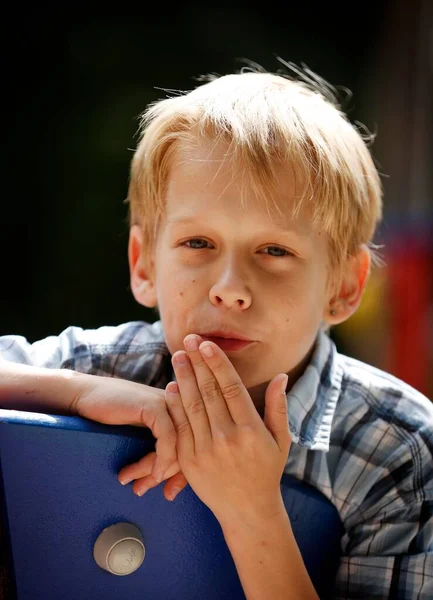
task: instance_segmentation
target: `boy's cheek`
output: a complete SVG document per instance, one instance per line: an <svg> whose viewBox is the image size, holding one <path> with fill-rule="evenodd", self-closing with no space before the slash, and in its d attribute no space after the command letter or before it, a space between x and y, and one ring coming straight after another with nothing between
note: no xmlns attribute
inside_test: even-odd
<svg viewBox="0 0 433 600"><path fill-rule="evenodd" d="M160 311L160 316L164 332L165 342L170 353L172 355L177 351L184 350L183 341L184 337L189 333L195 333L186 330L186 316L181 313L175 313Z"/></svg>
<svg viewBox="0 0 433 600"><path fill-rule="evenodd" d="M162 312L166 313L168 319L170 313L175 313L177 317L192 310L197 300L205 294L205 291L197 286L197 277L187 277L189 278L180 277L177 273L165 273L164 279L157 284L157 291L159 303Z"/></svg>

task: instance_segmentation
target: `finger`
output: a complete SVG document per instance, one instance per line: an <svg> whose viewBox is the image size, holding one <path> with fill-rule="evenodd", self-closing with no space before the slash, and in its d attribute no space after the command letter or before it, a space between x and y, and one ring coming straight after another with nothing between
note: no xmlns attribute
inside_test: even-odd
<svg viewBox="0 0 433 600"><path fill-rule="evenodd" d="M180 472L175 475L169 479L167 481L164 486L164 495L166 499L171 501L175 499L175 498L186 486L188 482L182 472Z"/></svg>
<svg viewBox="0 0 433 600"><path fill-rule="evenodd" d="M265 395L265 409L264 422L267 428L271 433L278 445L281 451L288 452L290 446L291 438L289 430L287 407L286 388L288 379L286 375L279 374L271 381L266 390Z"/></svg>
<svg viewBox="0 0 433 600"><path fill-rule="evenodd" d="M126 485L134 480L133 491L140 496L147 490L157 486L160 482L153 476L152 471L156 457L156 452L151 452L139 460L124 467L118 474L118 480L122 485ZM176 461L170 465L165 474L165 478L167 479L178 473L180 469L178 462Z"/></svg>
<svg viewBox="0 0 433 600"><path fill-rule="evenodd" d="M199 350L203 358L215 377L219 385L222 394L234 423L241 425L251 425L260 423L260 417L248 392L238 374L225 353L215 344L209 341L205 341L199 346Z"/></svg>
<svg viewBox="0 0 433 600"><path fill-rule="evenodd" d="M178 351L173 356L172 362L174 368L182 402L188 420L190 424L194 439L195 452L199 453L203 450L208 447L212 439L209 421L202 396L197 383L196 376L186 352L182 351Z"/></svg>
<svg viewBox="0 0 433 600"><path fill-rule="evenodd" d="M148 475L140 478L135 481L132 488L135 494L141 496L150 489L157 487L160 483L154 478L152 474ZM171 465L165 473L165 477L167 480L179 473L179 466L177 462Z"/></svg>
<svg viewBox="0 0 433 600"><path fill-rule="evenodd" d="M128 485L131 481L150 474L156 457L156 452L151 452L142 458L138 461L130 464L121 469L121 470L118 474L118 481L123 485Z"/></svg>
<svg viewBox="0 0 433 600"><path fill-rule="evenodd" d="M196 376L197 384L204 402L212 433L223 430L225 431L234 426L234 423L217 381L213 373L203 358L199 350L199 346L202 341L200 336L194 334L186 336L184 343L186 349Z"/></svg>
<svg viewBox="0 0 433 600"><path fill-rule="evenodd" d="M159 483L163 479L165 471L169 468L171 464L177 461L176 444L176 432L171 418L167 410L166 403L161 403L156 410L154 421L151 431L157 440L155 445L156 453L156 461L154 465L153 472L155 478Z"/></svg>
<svg viewBox="0 0 433 600"><path fill-rule="evenodd" d="M182 401L179 388L177 382L170 382L166 387L166 400L169 412L173 422L177 436L176 444L179 462L183 457L188 458L193 457L195 452L195 442L190 422L186 414Z"/></svg>

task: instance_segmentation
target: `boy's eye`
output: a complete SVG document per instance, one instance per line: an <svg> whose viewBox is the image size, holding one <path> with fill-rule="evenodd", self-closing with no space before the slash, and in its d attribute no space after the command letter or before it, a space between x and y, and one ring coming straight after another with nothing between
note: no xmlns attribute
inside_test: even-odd
<svg viewBox="0 0 433 600"><path fill-rule="evenodd" d="M262 250L266 251L265 252L265 253L271 256L276 257L293 256L293 254L283 248L276 246L268 246Z"/></svg>
<svg viewBox="0 0 433 600"><path fill-rule="evenodd" d="M188 240L183 244L190 248L195 249L204 249L206 244L210 245L208 244L210 243L201 238L195 238Z"/></svg>
<svg viewBox="0 0 433 600"><path fill-rule="evenodd" d="M193 238L184 242L182 245L192 249L197 249L199 250L209 248L213 248L212 244L204 239L200 238ZM261 250L261 252L273 257L277 257L294 256L294 254L290 252L285 249L278 246L268 246Z"/></svg>

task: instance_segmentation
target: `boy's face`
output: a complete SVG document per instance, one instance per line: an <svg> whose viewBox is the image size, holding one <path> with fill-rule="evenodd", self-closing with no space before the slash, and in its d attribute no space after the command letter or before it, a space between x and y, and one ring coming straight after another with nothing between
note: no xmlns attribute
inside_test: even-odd
<svg viewBox="0 0 433 600"><path fill-rule="evenodd" d="M286 372L293 383L308 358L321 322L329 308L329 299L327 290L328 266L327 237L325 233L313 229L306 210L301 211L297 220L290 216L295 190L292 175L280 172L278 203L287 206L284 219L271 218L265 207L246 186L241 190L237 181L233 181L230 163L222 162L224 147L213 148L204 143L187 153L179 150L171 168L166 197L166 210L159 229L146 299L140 301L148 306L158 305L168 347L171 353L183 348L183 339L188 334L197 333L205 337L207 333L221 330L244 336L253 342L240 349L225 351L258 406L262 403L266 384L279 372ZM247 201L247 208L241 206L241 192Z"/></svg>

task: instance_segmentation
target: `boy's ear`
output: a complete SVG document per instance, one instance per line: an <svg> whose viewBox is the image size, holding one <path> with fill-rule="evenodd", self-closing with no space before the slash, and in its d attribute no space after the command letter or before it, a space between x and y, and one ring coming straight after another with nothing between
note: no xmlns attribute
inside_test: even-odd
<svg viewBox="0 0 433 600"><path fill-rule="evenodd" d="M371 267L371 255L369 250L364 244L356 254L349 257L347 261L343 281L339 290L330 300L328 305L325 309L323 320L330 325L336 325L343 322L355 313L361 301L363 293L369 278Z"/></svg>
<svg viewBox="0 0 433 600"><path fill-rule="evenodd" d="M133 295L136 301L140 304L147 307L152 308L157 306L156 288L154 278L154 268L153 261L145 261L143 254L143 234L140 225L134 225L130 227L128 250L128 256L130 275L130 284Z"/></svg>

